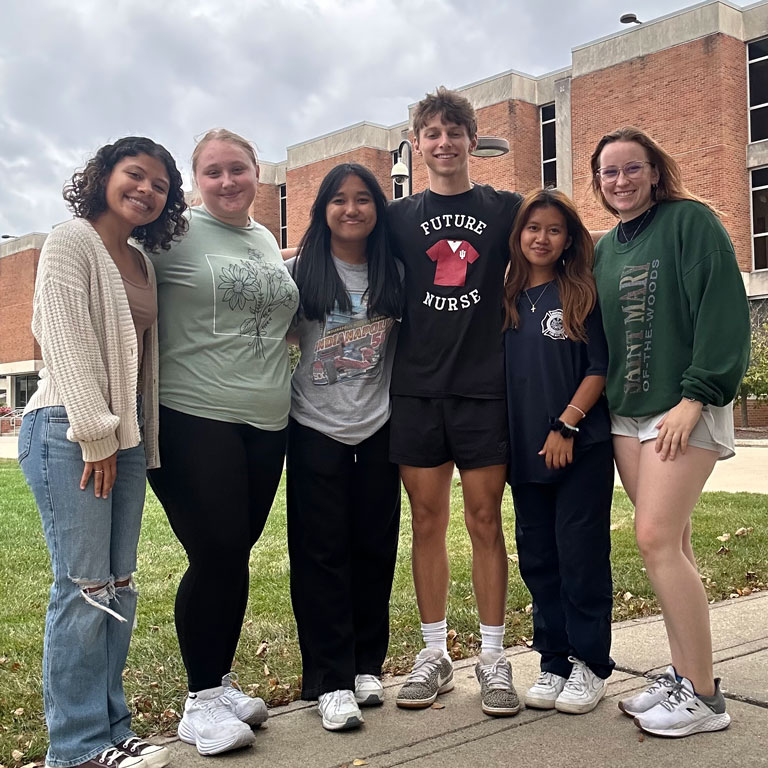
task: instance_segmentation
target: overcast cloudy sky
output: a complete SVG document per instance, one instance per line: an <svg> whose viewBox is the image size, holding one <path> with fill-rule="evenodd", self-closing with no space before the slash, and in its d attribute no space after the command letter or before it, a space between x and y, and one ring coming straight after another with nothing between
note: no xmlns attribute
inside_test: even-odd
<svg viewBox="0 0 768 768"><path fill-rule="evenodd" d="M407 120L407 106L441 83L455 88L512 68L535 76L570 65L570 48L626 28L617 21L622 13L633 12L644 22L694 4L685 0L325 0L21 0L0 0L0 235L44 231L69 216L60 195L62 184L100 145L128 134L148 135L168 147L187 178L194 137L211 127L226 126L253 140L264 160L283 161L285 147L363 120L389 125Z"/></svg>

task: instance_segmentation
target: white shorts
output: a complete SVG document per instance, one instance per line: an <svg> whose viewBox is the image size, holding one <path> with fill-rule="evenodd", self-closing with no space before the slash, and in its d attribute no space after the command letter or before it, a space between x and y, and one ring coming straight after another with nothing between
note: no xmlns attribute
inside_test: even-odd
<svg viewBox="0 0 768 768"><path fill-rule="evenodd" d="M668 412L637 418L611 414L611 431L613 435L630 437L638 439L641 443L656 439L659 433L657 425ZM720 444L714 439L703 415L695 425L688 439L688 444L697 447L717 452L723 458L727 457L724 453L724 446Z"/></svg>

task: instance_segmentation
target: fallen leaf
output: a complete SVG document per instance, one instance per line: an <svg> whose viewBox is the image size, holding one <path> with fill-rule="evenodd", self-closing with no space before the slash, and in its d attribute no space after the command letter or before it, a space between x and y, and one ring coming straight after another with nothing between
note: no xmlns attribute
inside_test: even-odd
<svg viewBox="0 0 768 768"><path fill-rule="evenodd" d="M14 715L18 717L22 716L24 713L24 708L20 707L14 711Z"/></svg>
<svg viewBox="0 0 768 768"><path fill-rule="evenodd" d="M15 761L20 762L23 756L23 752L19 750L13 750L11 754L12 757Z"/></svg>
<svg viewBox="0 0 768 768"><path fill-rule="evenodd" d="M265 676L269 676L270 675L270 671L269 668L265 662L263 669L263 672Z"/></svg>
<svg viewBox="0 0 768 768"><path fill-rule="evenodd" d="M748 532L746 527L741 527L735 531L735 536L746 536Z"/></svg>
<svg viewBox="0 0 768 768"><path fill-rule="evenodd" d="M357 758L353 760L352 765L355 766L361 766L368 765L368 762L364 759Z"/></svg>
<svg viewBox="0 0 768 768"><path fill-rule="evenodd" d="M450 629L447 633L447 641L451 642L455 640L457 636L457 632L453 629Z"/></svg>
<svg viewBox="0 0 768 768"><path fill-rule="evenodd" d="M644 735L642 732L638 734L638 742L644 742Z"/></svg>
<svg viewBox="0 0 768 768"><path fill-rule="evenodd" d="M8 659L7 657L3 656L1 657L0 658L0 665L3 665L7 663Z"/></svg>
<svg viewBox="0 0 768 768"><path fill-rule="evenodd" d="M730 551L730 549L724 546L722 546L717 550L716 554L720 555L723 554L728 554Z"/></svg>
<svg viewBox="0 0 768 768"><path fill-rule="evenodd" d="M515 553L511 553L513 554L508 554L507 557L511 562L518 563L519 561L519 556Z"/></svg>
<svg viewBox="0 0 768 768"><path fill-rule="evenodd" d="M746 579L749 581L755 580L757 576L755 572L751 571L747 571L746 574Z"/></svg>
<svg viewBox="0 0 768 768"><path fill-rule="evenodd" d="M431 705L432 710L433 709L443 709L445 708L445 704L438 702L436 702Z"/></svg>
<svg viewBox="0 0 768 768"><path fill-rule="evenodd" d="M524 610L526 614L531 614L533 609L532 603L528 603L530 604L526 605Z"/></svg>
<svg viewBox="0 0 768 768"><path fill-rule="evenodd" d="M527 640L525 644L526 644L526 646L530 648L531 647L533 646L533 641L531 640Z"/></svg>
<svg viewBox="0 0 768 768"><path fill-rule="evenodd" d="M730 540L731 536L729 533L725 533L720 536L716 537L717 539L718 540L722 542L726 542Z"/></svg>
<svg viewBox="0 0 768 768"><path fill-rule="evenodd" d="M623 594L623 600L626 602L630 601L633 597L633 594L628 591Z"/></svg>
<svg viewBox="0 0 768 768"><path fill-rule="evenodd" d="M263 656L266 652L268 648L268 644L266 641L262 641L259 646L255 654L258 658L259 657Z"/></svg>
<svg viewBox="0 0 768 768"><path fill-rule="evenodd" d="M151 625L149 628L151 632L158 632L160 628L159 626L155 625Z"/></svg>
<svg viewBox="0 0 768 768"><path fill-rule="evenodd" d="M615 531L619 529L620 527L621 526L617 523L615 523L610 525L610 531Z"/></svg>

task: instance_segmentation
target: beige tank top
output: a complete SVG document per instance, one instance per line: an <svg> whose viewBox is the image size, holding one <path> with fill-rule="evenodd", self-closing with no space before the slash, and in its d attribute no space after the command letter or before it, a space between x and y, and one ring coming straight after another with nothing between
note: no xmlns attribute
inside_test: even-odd
<svg viewBox="0 0 768 768"><path fill-rule="evenodd" d="M138 370L142 371L142 364L144 345L144 334L155 322L158 313L156 297L149 280L143 255L140 260L144 278L142 285L131 281L121 275L133 320L137 338L138 348Z"/></svg>

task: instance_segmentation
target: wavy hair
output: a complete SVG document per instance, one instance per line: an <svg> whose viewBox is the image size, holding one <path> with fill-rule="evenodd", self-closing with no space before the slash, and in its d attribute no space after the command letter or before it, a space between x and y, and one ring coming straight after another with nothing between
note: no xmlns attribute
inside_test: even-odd
<svg viewBox="0 0 768 768"><path fill-rule="evenodd" d="M458 92L440 86L434 94L428 94L417 104L413 118L413 128L414 136L418 139L420 132L431 118L439 116L443 122L457 124L465 127L471 140L477 133L477 120L475 110L470 101Z"/></svg>
<svg viewBox="0 0 768 768"><path fill-rule="evenodd" d="M76 172L63 188L63 196L74 216L92 221L107 210L106 189L109 178L116 164L124 158L145 154L158 160L164 164L170 182L166 205L158 218L145 226L136 227L130 235L152 253L159 249L169 250L174 239L178 239L186 233L188 224L183 214L186 208L182 186L182 179L172 156L164 147L148 138L131 136L119 139L115 142L101 147L82 170Z"/></svg>
<svg viewBox="0 0 768 768"><path fill-rule="evenodd" d="M534 210L544 207L557 208L563 215L571 242L555 264L555 276L563 311L563 323L566 336L576 341L587 342L585 320L596 304L597 293L592 271L594 260L594 249L591 236L581 220L574 204L565 194L555 189L548 188L531 192L524 199L517 213L514 227L509 239L510 257L504 288L505 328L518 328L519 320L517 302L527 286L530 276L530 266L524 255L520 244L521 234Z"/></svg>
<svg viewBox="0 0 768 768"><path fill-rule="evenodd" d="M600 180L597 172L599 168L600 156L606 145L617 141L634 142L643 147L647 153L649 161L658 172L659 178L657 184L652 186L651 197L654 202L682 200L690 200L703 204L719 216L723 215L710 202L690 192L684 185L679 165L655 140L642 130L632 126L625 126L605 135L600 139L590 158L591 184L594 195L606 210L618 218L619 212L608 203L602 191Z"/></svg>
<svg viewBox="0 0 768 768"><path fill-rule="evenodd" d="M331 231L327 224L326 207L348 176L354 175L360 178L370 192L376 208L376 224L367 239L366 250L368 277L368 318L378 315L399 318L402 312L403 296L400 275L396 265L392 240L387 222L387 200L373 173L364 166L354 163L344 163L333 168L322 180L310 213L310 223L298 246L294 277L300 291L302 312L308 320L322 320L338 303L339 310L352 312L351 298L335 267L331 254Z"/></svg>

